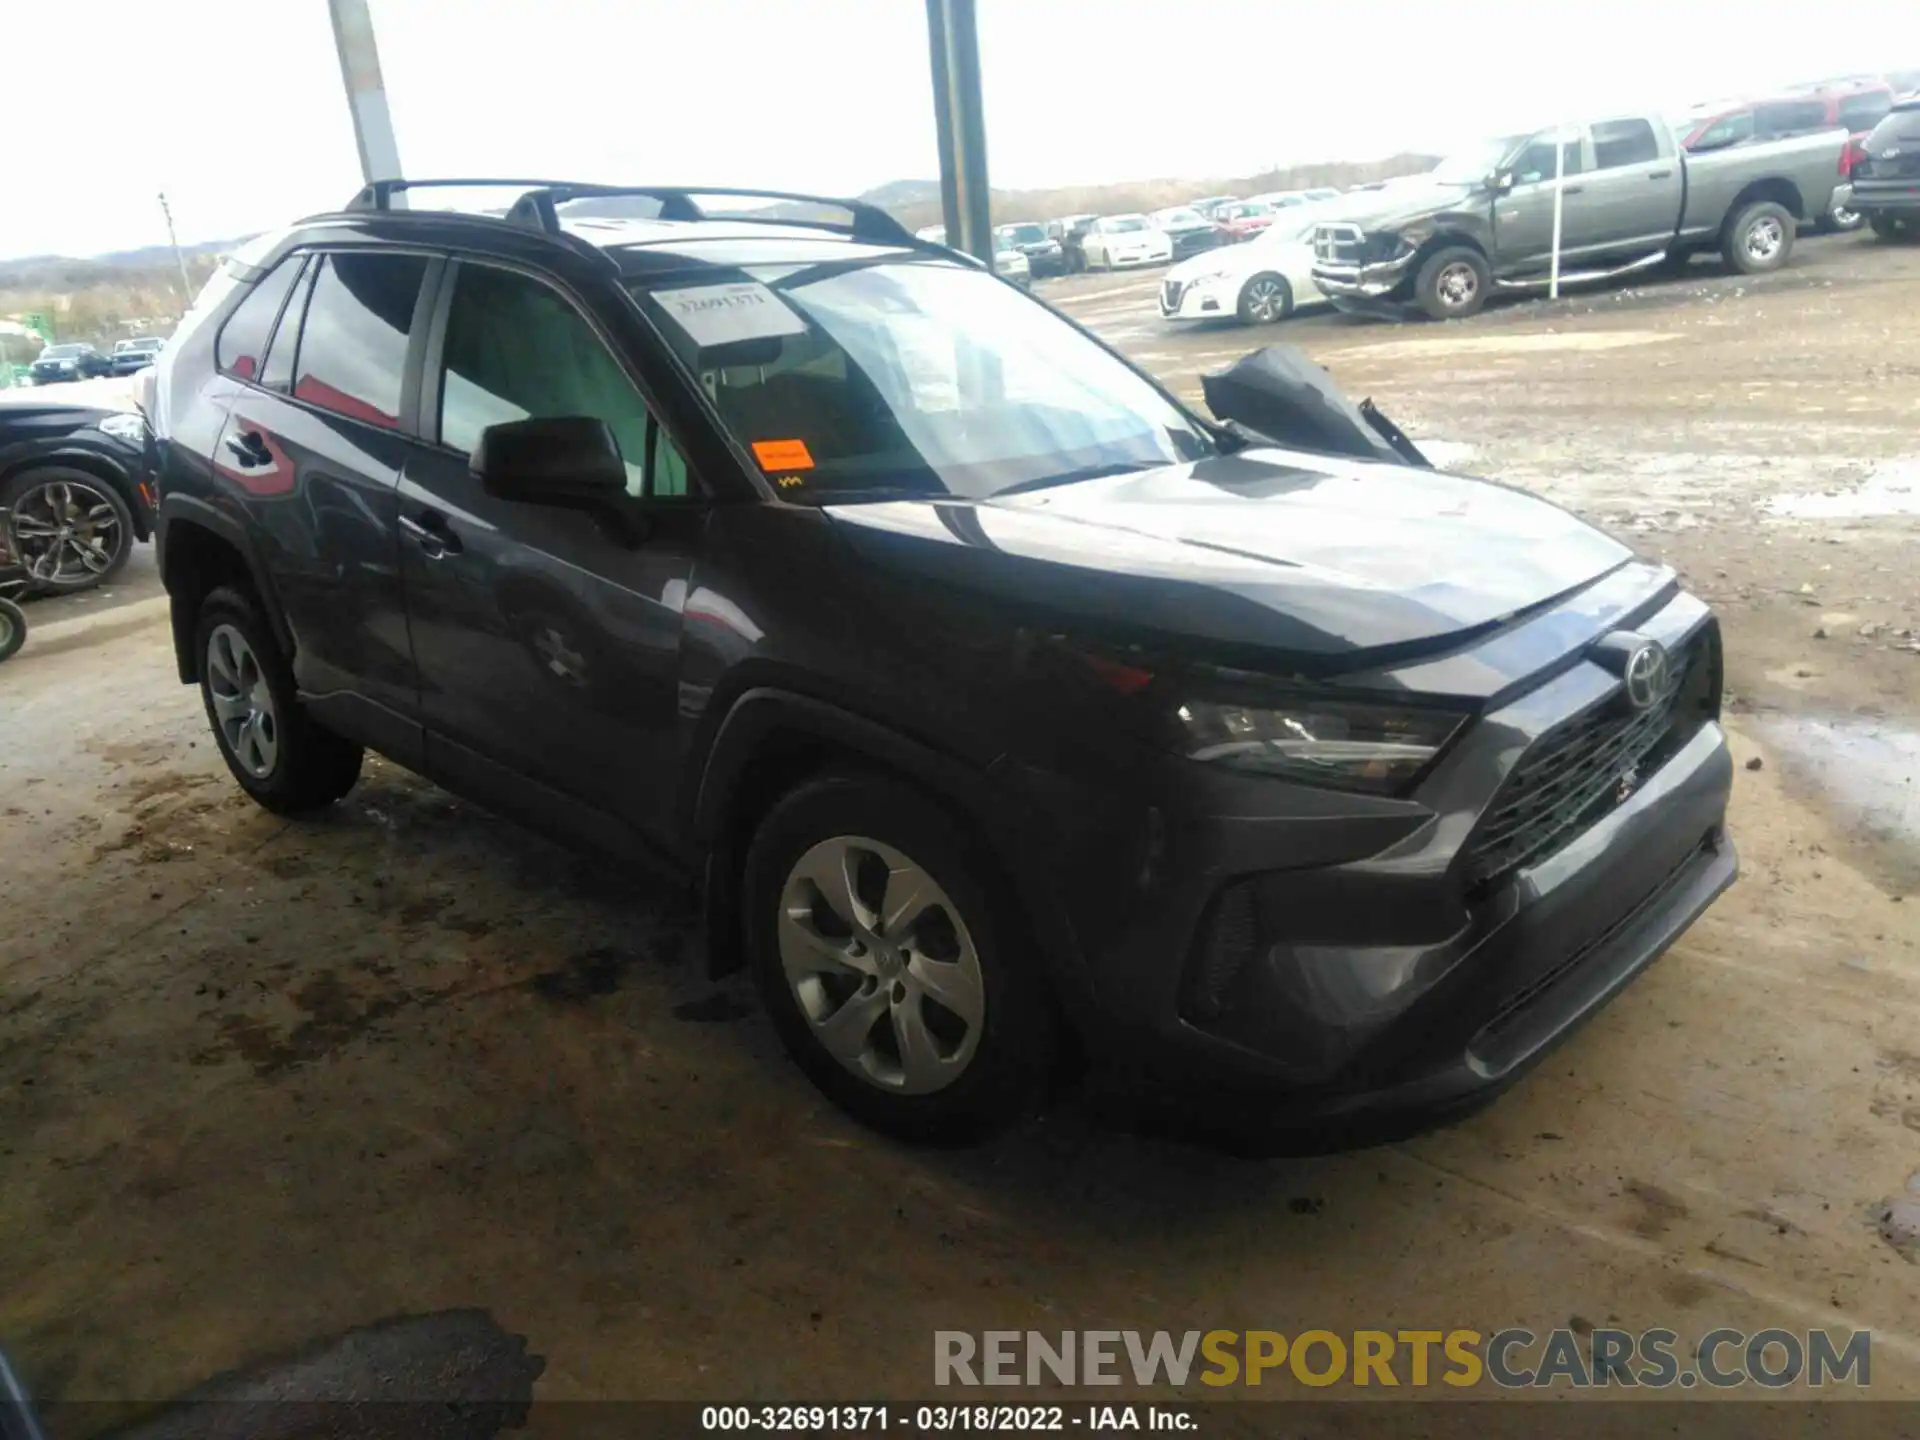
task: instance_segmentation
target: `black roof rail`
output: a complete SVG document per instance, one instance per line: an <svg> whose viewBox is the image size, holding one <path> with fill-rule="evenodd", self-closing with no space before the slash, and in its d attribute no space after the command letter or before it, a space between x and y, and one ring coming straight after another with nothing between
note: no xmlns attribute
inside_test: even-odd
<svg viewBox="0 0 1920 1440"><path fill-rule="evenodd" d="M431 188L498 188L524 191L503 217L508 222L556 234L563 233L556 207L574 200L625 196L653 198L660 202L660 220L691 221L720 218L733 222L787 225L831 230L865 242L919 248L927 246L884 209L860 200L792 192L729 187L618 185L545 180L476 177L472 178L388 179L369 182L347 205L349 211L390 210L395 196L411 190ZM845 225L788 216L728 213L722 217L710 216L698 199L710 197L739 198L822 206L847 212L851 222Z"/></svg>

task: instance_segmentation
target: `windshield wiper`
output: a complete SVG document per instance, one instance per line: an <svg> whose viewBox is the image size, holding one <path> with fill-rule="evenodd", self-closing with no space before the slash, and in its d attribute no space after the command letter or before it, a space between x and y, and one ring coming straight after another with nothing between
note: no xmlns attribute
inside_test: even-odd
<svg viewBox="0 0 1920 1440"><path fill-rule="evenodd" d="M1054 475L1037 477L1006 486L992 492L987 498L991 499L1119 475L1160 468L1165 465L1180 462L1123 462L1083 468Z"/></svg>

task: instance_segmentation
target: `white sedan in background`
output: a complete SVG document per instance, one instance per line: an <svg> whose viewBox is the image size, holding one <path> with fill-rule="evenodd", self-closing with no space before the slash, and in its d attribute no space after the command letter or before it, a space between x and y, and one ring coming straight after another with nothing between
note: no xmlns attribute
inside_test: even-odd
<svg viewBox="0 0 1920 1440"><path fill-rule="evenodd" d="M1165 319L1192 320L1233 318L1244 324L1266 324L1285 319L1300 306L1325 303L1312 278L1312 236L1318 218L1297 207L1247 243L1224 246L1183 261L1169 271L1159 291L1159 311Z"/></svg>
<svg viewBox="0 0 1920 1440"><path fill-rule="evenodd" d="M1172 239L1165 233L1154 227L1150 219L1142 214L1124 214L1103 217L1093 222L1081 241L1087 270L1107 270L1171 263L1173 251Z"/></svg>

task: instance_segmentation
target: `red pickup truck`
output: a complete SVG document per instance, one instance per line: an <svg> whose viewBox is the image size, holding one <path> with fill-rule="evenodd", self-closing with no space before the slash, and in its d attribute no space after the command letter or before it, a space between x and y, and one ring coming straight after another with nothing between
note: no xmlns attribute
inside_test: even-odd
<svg viewBox="0 0 1920 1440"><path fill-rule="evenodd" d="M1860 157L1865 136L1890 110L1896 97L1893 86L1881 78L1827 83L1769 97L1700 106L1674 123L1682 149L1697 154L1745 142L1844 128L1852 137L1841 159L1842 174L1847 175ZM1842 201L1815 226L1821 231L1852 230L1863 224L1863 217Z"/></svg>

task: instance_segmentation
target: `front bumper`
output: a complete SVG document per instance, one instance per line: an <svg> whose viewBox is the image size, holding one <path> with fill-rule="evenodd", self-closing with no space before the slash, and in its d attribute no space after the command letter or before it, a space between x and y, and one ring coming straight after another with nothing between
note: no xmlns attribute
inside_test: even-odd
<svg viewBox="0 0 1920 1440"><path fill-rule="evenodd" d="M1386 299L1411 285L1413 254L1388 260L1364 264L1339 263L1317 260L1312 269L1315 285L1333 301L1354 299L1369 300Z"/></svg>
<svg viewBox="0 0 1920 1440"><path fill-rule="evenodd" d="M1142 268L1172 263L1172 255L1166 251L1110 253L1108 259L1109 269L1119 269Z"/></svg>
<svg viewBox="0 0 1920 1440"><path fill-rule="evenodd" d="M110 368L110 373L117 377L135 374L151 366L154 362L154 356L146 356L136 361L129 361L117 360L113 361Z"/></svg>
<svg viewBox="0 0 1920 1440"><path fill-rule="evenodd" d="M1158 297L1160 314L1164 319L1195 320L1231 318L1236 313L1237 295L1229 280L1223 278L1183 284L1172 280L1163 282Z"/></svg>
<svg viewBox="0 0 1920 1440"><path fill-rule="evenodd" d="M83 377L77 369L45 369L35 366L30 369L29 373L34 385L43 385L77 381Z"/></svg>
<svg viewBox="0 0 1920 1440"><path fill-rule="evenodd" d="M1471 843L1516 767L1546 737L1618 700L1620 680L1588 659L1472 723L1409 802L1342 795L1187 773L1187 800L1170 796L1156 843L1162 869L1152 901L1116 915L1117 876L1075 898L1071 879L1061 886L1077 929L1105 927L1103 940L1084 945L1098 1033L1088 1036L1107 1073L1146 1101L1174 1098L1186 1119L1241 1138L1272 1136L1317 1147L1354 1145L1424 1126L1491 1099L1650 965L1736 877L1737 859L1723 828L1734 770L1723 730L1707 718L1620 785L1630 794L1478 891L1466 880ZM1673 646L1718 644L1704 605L1683 594L1631 624Z"/></svg>

